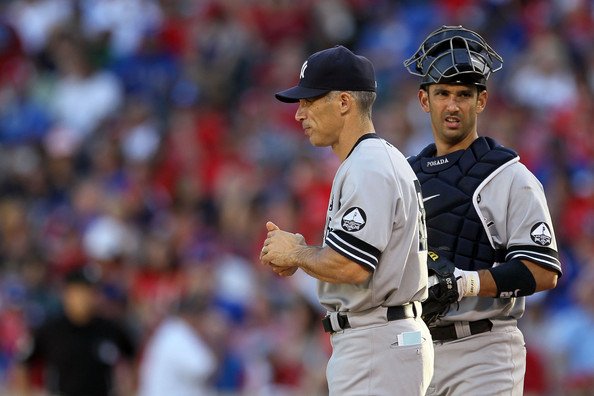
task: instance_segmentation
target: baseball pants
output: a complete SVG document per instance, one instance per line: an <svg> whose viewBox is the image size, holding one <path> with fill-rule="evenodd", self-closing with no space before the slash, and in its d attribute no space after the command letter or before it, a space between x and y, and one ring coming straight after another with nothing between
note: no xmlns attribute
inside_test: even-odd
<svg viewBox="0 0 594 396"><path fill-rule="evenodd" d="M373 325L349 329L335 333L331 337L333 351L326 370L330 396L362 396L366 395L383 396L403 395L412 396L425 394L433 372L433 344L427 327L420 318L397 320L378 325ZM398 333L421 331L421 343L416 345L398 345Z"/></svg>
<svg viewBox="0 0 594 396"><path fill-rule="evenodd" d="M515 321L494 321L492 331L466 337L458 340L434 343L435 357L434 375L426 396L465 396L470 395L493 396L521 396L523 392L523 387L526 364L526 350L523 335L517 326Z"/></svg>

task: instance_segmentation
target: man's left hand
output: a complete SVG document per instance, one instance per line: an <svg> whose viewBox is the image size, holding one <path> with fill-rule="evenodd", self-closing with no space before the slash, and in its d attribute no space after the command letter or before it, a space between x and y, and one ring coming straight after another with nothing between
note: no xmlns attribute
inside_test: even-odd
<svg viewBox="0 0 594 396"><path fill-rule="evenodd" d="M277 225L269 221L266 224L268 231L267 237L260 253L260 259L262 263L270 266L274 272L281 276L290 276L294 274L298 268L294 263L291 255L296 247L305 245L305 238L300 234L295 234L281 230Z"/></svg>

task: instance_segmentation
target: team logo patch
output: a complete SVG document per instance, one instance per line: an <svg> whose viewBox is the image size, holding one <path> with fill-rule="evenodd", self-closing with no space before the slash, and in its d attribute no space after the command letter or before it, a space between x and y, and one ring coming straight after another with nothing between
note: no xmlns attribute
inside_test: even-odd
<svg viewBox="0 0 594 396"><path fill-rule="evenodd" d="M552 234L548 225L543 222L541 222L534 225L531 230L530 236L533 241L537 244L543 246L547 246L551 244L552 238Z"/></svg>
<svg viewBox="0 0 594 396"><path fill-rule="evenodd" d="M352 208L348 209L342 218L341 224L343 229L350 232L354 231L358 231L362 229L366 223L366 214L362 209L357 207Z"/></svg>

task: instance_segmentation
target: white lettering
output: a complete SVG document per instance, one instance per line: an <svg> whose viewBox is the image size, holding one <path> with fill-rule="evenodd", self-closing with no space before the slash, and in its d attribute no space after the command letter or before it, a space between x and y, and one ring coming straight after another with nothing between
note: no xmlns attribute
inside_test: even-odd
<svg viewBox="0 0 594 396"><path fill-rule="evenodd" d="M444 164L449 163L448 159L446 158L442 158L442 159L430 161L427 162L427 166L435 166Z"/></svg>
<svg viewBox="0 0 594 396"><path fill-rule="evenodd" d="M304 78L304 74L307 67L308 63L309 62L305 61L302 66L300 73L300 79L303 79Z"/></svg>

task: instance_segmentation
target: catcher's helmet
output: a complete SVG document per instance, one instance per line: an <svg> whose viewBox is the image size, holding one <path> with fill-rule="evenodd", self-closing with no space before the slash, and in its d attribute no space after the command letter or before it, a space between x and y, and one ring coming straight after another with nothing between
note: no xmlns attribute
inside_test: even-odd
<svg viewBox="0 0 594 396"><path fill-rule="evenodd" d="M486 42L480 35L461 26L448 26L444 25L427 36L414 55L405 61L404 65L411 74L422 77L421 86L436 83L449 83L474 84L485 89L488 76L502 68L503 60Z"/></svg>

